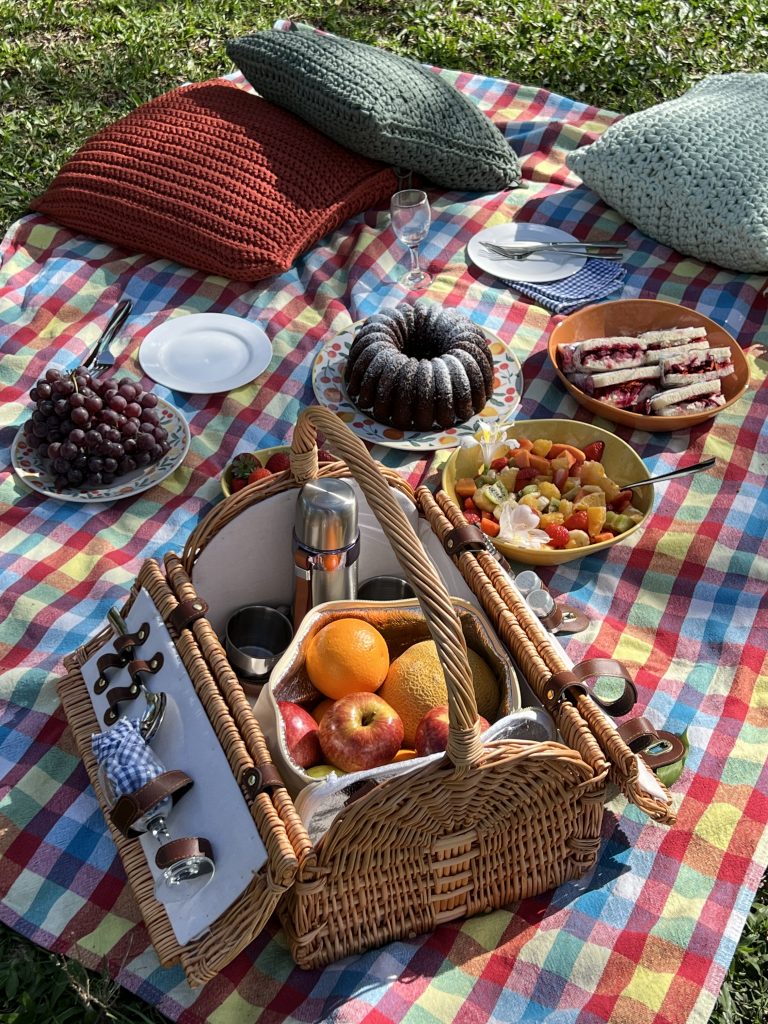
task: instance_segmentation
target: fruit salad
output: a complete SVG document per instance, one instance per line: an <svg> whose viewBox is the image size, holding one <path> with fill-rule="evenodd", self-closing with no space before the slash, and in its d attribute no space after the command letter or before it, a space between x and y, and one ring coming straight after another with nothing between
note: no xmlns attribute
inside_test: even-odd
<svg viewBox="0 0 768 1024"><path fill-rule="evenodd" d="M521 438L504 454L497 453L487 466L481 466L478 476L457 478L455 485L456 496L468 521L477 525L488 535L515 546L534 548L571 549L611 540L641 521L645 514L632 504L633 494L608 477L602 462L604 443L596 440L582 449L542 438L533 440Z"/></svg>

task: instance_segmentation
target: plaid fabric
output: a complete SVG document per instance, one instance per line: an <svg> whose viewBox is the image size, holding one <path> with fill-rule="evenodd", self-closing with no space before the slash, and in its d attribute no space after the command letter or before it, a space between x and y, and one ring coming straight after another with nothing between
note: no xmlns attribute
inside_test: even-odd
<svg viewBox="0 0 768 1024"><path fill-rule="evenodd" d="M93 734L91 740L92 749L97 762L103 769L111 786L114 798L135 792L148 782L160 775L165 769L141 735L139 721L122 718L106 732Z"/></svg>
<svg viewBox="0 0 768 1024"><path fill-rule="evenodd" d="M555 318L467 264L465 246L472 232L511 219L551 224L583 238L620 240L629 251L623 297L656 297L681 302L727 325L748 354L753 379L746 397L705 426L672 434L619 433L630 440L654 472L715 454L717 471L662 485L646 529L606 552L541 573L548 585L592 616L590 631L564 641L572 658L614 654L634 669L642 709L657 727L689 732L691 755L674 791L680 819L673 829L655 825L618 796L606 808L600 859L588 877L512 907L311 972L295 969L276 923L199 992L188 988L180 969L160 970L54 693L63 656L103 626L108 608L125 597L144 557L180 549L193 527L218 498L218 473L234 452L286 441L301 407L312 401L310 368L323 337L374 311L394 294L408 255L392 236L385 209L371 210L324 239L288 272L251 288L92 242L30 215L13 226L1 246L0 317L2 336L0 431L6 447L27 413L26 390L49 363L70 364L88 348L119 298L129 296L135 307L118 354L118 373L140 374L136 353L143 337L172 311L221 311L254 318L266 327L275 356L259 382L223 395L187 396L156 389L180 408L191 424L192 448L181 469L145 494L104 507L65 505L24 491L4 464L0 481L2 516L3 715L1 745L0 918L36 943L109 970L122 984L181 1024L304 1021L429 1024L524 1021L566 1024L674 1024L708 1019L768 858L768 691L766 419L768 415L765 350L757 335L765 319L764 280L682 258L634 230L568 174L563 155L597 136L616 116L546 92L468 74L441 72L494 119L522 157L526 188L486 196L431 192L435 220L423 250L434 280L427 298L461 308L507 340L523 362L526 386L520 415L591 419L558 385L544 351ZM427 460L380 449L375 452L417 481Z"/></svg>
<svg viewBox="0 0 768 1024"><path fill-rule="evenodd" d="M589 304L603 299L621 290L626 276L626 271L622 265L590 258L577 273L560 281L542 284L532 284L521 282L507 282L510 287L526 297L532 299L540 306L554 313L567 314Z"/></svg>

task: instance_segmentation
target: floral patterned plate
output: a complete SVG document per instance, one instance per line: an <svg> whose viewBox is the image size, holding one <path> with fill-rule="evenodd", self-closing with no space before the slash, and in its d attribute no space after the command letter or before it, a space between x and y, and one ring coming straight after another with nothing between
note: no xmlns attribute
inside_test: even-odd
<svg viewBox="0 0 768 1024"><path fill-rule="evenodd" d="M19 430L12 445L11 455L13 467L18 477L25 485L38 493L64 501L83 503L109 502L141 493L168 477L183 462L190 445L190 432L187 422L177 409L159 398L156 409L160 417L160 425L167 430L170 449L166 455L153 465L135 470L117 479L109 486L85 488L68 487L58 491L54 485L54 476L45 462L29 444L24 434L23 426Z"/></svg>
<svg viewBox="0 0 768 1024"><path fill-rule="evenodd" d="M502 416L508 419L519 406L523 385L523 373L518 359L497 336L482 328L489 342L494 359L494 392L490 401L482 411L458 426L425 432L405 431L377 422L356 408L347 395L343 379L345 363L354 335L355 324L338 334L332 335L325 341L314 362L312 380L315 395L320 404L336 414L350 429L364 440L392 448L412 451L446 449L456 447L462 437L472 436L482 422Z"/></svg>

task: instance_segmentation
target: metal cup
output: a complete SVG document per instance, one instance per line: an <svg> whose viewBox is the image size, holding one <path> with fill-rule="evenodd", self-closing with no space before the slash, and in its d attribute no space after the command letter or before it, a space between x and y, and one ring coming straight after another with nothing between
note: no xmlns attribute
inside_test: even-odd
<svg viewBox="0 0 768 1024"><path fill-rule="evenodd" d="M238 673L247 678L257 680L265 680L293 638L293 628L288 618L275 608L261 605L249 605L236 610L227 621L225 636L225 647L229 661Z"/></svg>
<svg viewBox="0 0 768 1024"><path fill-rule="evenodd" d="M394 576L383 575L368 579L358 586L357 595L357 600L382 601L395 601L413 598L415 594L410 584L404 579Z"/></svg>

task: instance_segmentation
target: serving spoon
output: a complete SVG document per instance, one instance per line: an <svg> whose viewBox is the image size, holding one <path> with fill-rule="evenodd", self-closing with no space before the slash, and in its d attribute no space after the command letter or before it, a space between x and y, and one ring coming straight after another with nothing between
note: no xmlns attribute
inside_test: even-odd
<svg viewBox="0 0 768 1024"><path fill-rule="evenodd" d="M628 490L648 484L655 483L707 470L713 467L717 460L713 457L692 465L675 469L671 471L643 480L621 485L622 490Z"/></svg>

